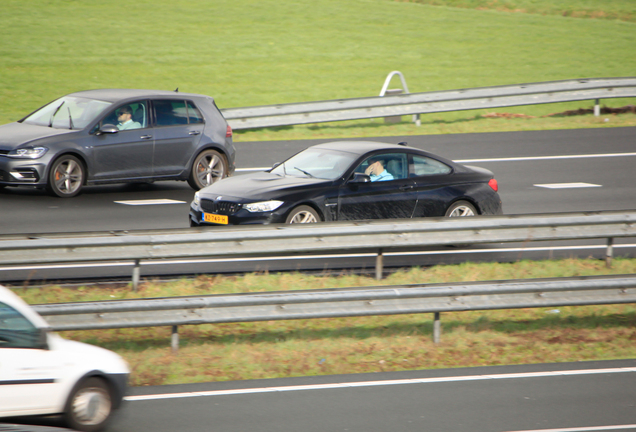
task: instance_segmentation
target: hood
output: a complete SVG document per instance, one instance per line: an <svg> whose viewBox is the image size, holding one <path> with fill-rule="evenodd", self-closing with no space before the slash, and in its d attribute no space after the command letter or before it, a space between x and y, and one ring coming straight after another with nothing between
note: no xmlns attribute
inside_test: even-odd
<svg viewBox="0 0 636 432"><path fill-rule="evenodd" d="M271 199L279 194L294 189L312 187L323 184L331 184L332 180L319 179L304 177L287 176L283 177L267 172L260 172L256 173L229 177L215 183L205 188L200 191L200 198L214 199L218 196L248 201L253 200Z"/></svg>
<svg viewBox="0 0 636 432"><path fill-rule="evenodd" d="M101 370L107 373L129 373L129 367L123 358L114 352L103 348L75 341L65 339L54 333L50 333L48 338L51 349L65 353L68 359L72 359L76 364L83 363L91 364L91 368Z"/></svg>
<svg viewBox="0 0 636 432"><path fill-rule="evenodd" d="M77 130L59 129L36 125L16 122L0 126L0 149L7 150L11 150L38 139L59 135L77 132Z"/></svg>

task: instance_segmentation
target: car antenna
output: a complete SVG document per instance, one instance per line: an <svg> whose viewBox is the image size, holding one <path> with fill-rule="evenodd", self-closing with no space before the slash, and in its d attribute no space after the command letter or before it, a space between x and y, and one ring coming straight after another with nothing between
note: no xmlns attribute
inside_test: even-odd
<svg viewBox="0 0 636 432"><path fill-rule="evenodd" d="M174 92L178 92L179 90L178 86L174 91Z"/></svg>
<svg viewBox="0 0 636 432"><path fill-rule="evenodd" d="M398 145L407 146L408 144L407 142L403 141L404 142L399 142Z"/></svg>

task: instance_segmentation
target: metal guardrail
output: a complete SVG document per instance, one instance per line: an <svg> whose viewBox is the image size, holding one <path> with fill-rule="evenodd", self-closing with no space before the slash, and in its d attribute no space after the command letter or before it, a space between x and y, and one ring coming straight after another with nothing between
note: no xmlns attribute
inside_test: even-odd
<svg viewBox="0 0 636 432"><path fill-rule="evenodd" d="M0 236L0 265L48 264L57 263L80 263L102 261L135 260L136 264L133 276L134 285L138 282L140 261L209 257L246 256L271 256L299 253L339 253L343 251L377 252L376 277L381 278L384 252L388 250L420 250L425 247L551 240L608 239L608 264L612 256L613 238L636 237L636 211L611 211L607 212L547 214L516 216L486 216L470 218L434 218L264 226L252 227L214 227L185 230L172 230L132 232L72 234L65 238L56 233L48 238L43 234L35 238L18 238L14 235Z"/></svg>
<svg viewBox="0 0 636 432"><path fill-rule="evenodd" d="M440 342L440 312L609 304L636 303L636 275L610 277L593 277L477 282L446 284L414 285L242 294L75 303L35 305L34 309L57 331L160 326L173 326L172 346L175 351L178 346L178 326L221 323L406 314L434 313L434 341Z"/></svg>
<svg viewBox="0 0 636 432"><path fill-rule="evenodd" d="M590 100L595 100L597 107L600 99L632 97L636 97L636 77L622 78L594 78L476 88L385 96L346 99L237 108L228 108L221 111L232 128L236 130L244 129L361 119L440 112L504 107Z"/></svg>

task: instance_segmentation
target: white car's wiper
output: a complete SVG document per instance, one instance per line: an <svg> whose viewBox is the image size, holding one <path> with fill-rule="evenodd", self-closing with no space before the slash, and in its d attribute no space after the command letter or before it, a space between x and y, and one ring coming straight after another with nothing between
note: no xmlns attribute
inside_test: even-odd
<svg viewBox="0 0 636 432"><path fill-rule="evenodd" d="M297 167L294 167L294 169L301 171L303 173L308 176L312 178L315 178L315 176L308 172L304 170Z"/></svg>

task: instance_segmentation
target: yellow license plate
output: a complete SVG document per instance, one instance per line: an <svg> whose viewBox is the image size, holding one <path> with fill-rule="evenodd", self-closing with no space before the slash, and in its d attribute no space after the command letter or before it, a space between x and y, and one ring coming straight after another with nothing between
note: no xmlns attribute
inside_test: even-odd
<svg viewBox="0 0 636 432"><path fill-rule="evenodd" d="M220 224L228 224L228 216L224 215L211 214L207 213L203 213L203 220L204 222Z"/></svg>

